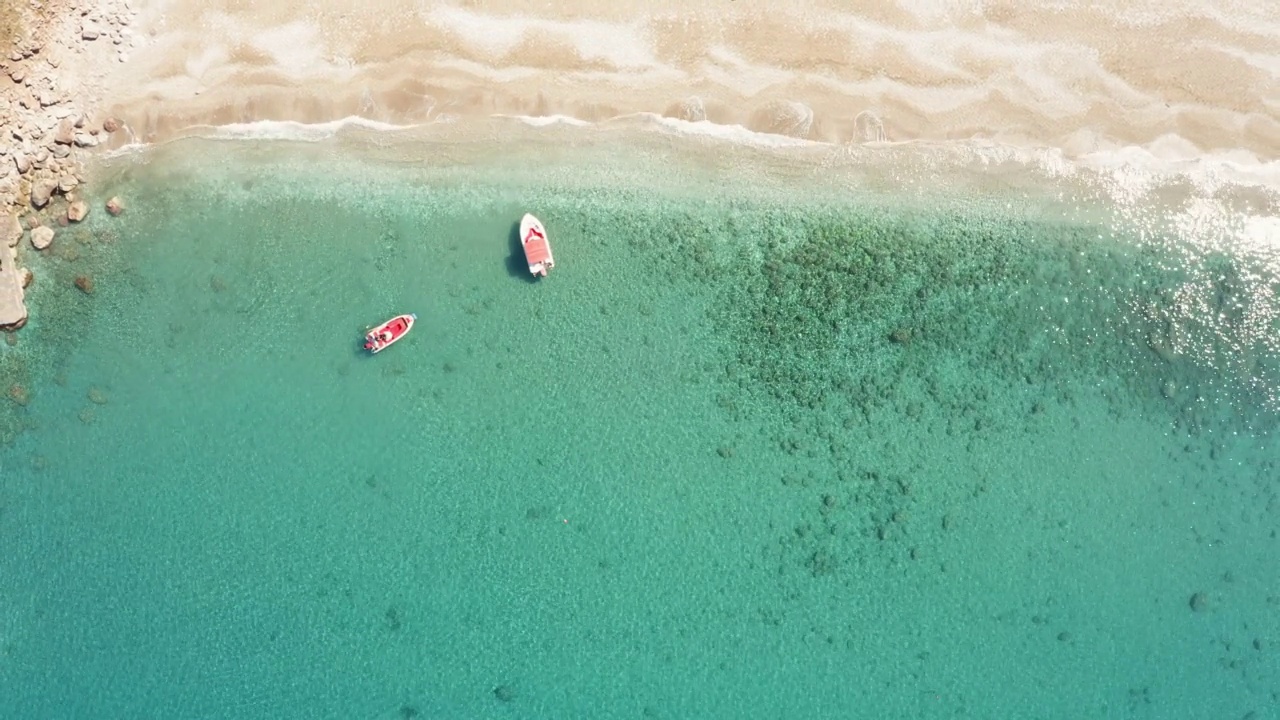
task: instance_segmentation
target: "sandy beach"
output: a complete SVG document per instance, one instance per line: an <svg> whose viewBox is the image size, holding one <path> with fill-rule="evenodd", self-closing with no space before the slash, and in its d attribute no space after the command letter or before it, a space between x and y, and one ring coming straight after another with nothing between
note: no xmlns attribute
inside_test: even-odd
<svg viewBox="0 0 1280 720"><path fill-rule="evenodd" d="M1194 5L1104 3L1065 12L1058 3L1010 3L977 11L961 3L937 3L922 12L865 2L786 3L779 9L737 2L589 4L576 1L539 6L509 1L428 4L327 2L319 11L283 3L264 10L241 3L148 2L140 4L135 31L140 42L107 78L102 107L126 120L142 141L163 140L189 125L281 120L316 122L357 115L399 125L486 114L565 115L591 121L640 112L744 126L752 130L832 142L981 139L1062 148L1073 155L1132 144L1179 155L1242 150L1264 160L1274 158L1280 146L1280 103L1273 43L1280 34L1280 16L1240 3L1224 12L1199 13Z"/></svg>
<svg viewBox="0 0 1280 720"><path fill-rule="evenodd" d="M1225 164L1274 179L1280 144L1280 62L1275 53L1280 14L1257 4L1106 3L1064 9L1060 3L882 5L868 2L795 1L776 8L730 1L591 4L577 1L536 6L518 0L423 4L329 1L321 6L178 0L59 0L39 7L9 6L0 82L0 120L14 131L1 141L0 203L31 223L55 224L74 198L84 156L133 143L155 143L220 126L279 121L322 123L356 117L397 127L495 116L562 117L591 123L640 114L822 143L978 142L1051 151L1066 160L1140 156L1149 160ZM16 246L19 227L6 220L6 241ZM21 323L15 309L0 321L11 328ZM21 281L11 266L0 284Z"/></svg>

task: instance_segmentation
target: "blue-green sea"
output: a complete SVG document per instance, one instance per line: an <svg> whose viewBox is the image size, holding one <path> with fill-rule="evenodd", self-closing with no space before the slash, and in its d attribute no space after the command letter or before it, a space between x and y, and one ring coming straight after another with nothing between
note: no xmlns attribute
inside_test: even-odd
<svg viewBox="0 0 1280 720"><path fill-rule="evenodd" d="M1208 193L1176 183L1125 210L1085 178L1048 178L1009 166L946 170L925 151L768 149L626 131L507 127L475 140L354 130L323 141L188 139L100 159L85 193L94 210L40 255L24 243L32 321L0 348L0 679L0 717L33 719L788 718L1182 719L1280 717L1280 451L1276 450L1280 348L1278 251L1232 230L1161 220L1212 201L1227 217L1276 203L1266 192ZM522 266L513 228L525 211L546 223L558 265L536 283ZM360 350L366 327L410 311L419 318L408 338L374 357ZM102 205L115 195L127 208L115 218Z"/></svg>

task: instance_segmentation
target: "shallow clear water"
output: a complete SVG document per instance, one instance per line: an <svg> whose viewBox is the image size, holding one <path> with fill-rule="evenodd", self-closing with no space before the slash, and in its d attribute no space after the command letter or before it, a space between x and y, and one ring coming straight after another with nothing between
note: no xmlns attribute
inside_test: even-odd
<svg viewBox="0 0 1280 720"><path fill-rule="evenodd" d="M888 717L1191 718L1280 712L1280 608L1272 385L1277 369L1270 258L1222 252L1208 259L1175 242L1140 242L1078 208L1053 220L1022 195L972 192L944 202L813 190L803 165L781 162L757 183L681 159L682 148L556 143L506 155L445 147L422 163L391 142L313 146L189 142L107 163L94 192L127 197L129 211L62 232L51 257L35 259L34 320L0 356L5 380L27 394L0 413L8 446L0 451L0 679L13 717ZM529 282L513 254L512 225L529 209L547 223L559 266L549 279ZM403 311L420 317L409 338L374 358L358 350L364 327ZM749 150L720 150L722 167L756 161ZM555 170L544 183L525 160L539 153ZM92 295L71 285L77 273L94 277Z"/></svg>

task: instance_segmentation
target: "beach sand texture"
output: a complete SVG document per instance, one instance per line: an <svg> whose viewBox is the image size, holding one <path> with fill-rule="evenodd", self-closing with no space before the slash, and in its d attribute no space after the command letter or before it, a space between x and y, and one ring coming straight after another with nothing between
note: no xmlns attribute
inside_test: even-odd
<svg viewBox="0 0 1280 720"><path fill-rule="evenodd" d="M1268 3L1136 2L783 2L487 2L432 3L335 1L307 3L155 1L138 4L138 46L108 79L105 107L129 122L140 140L164 139L191 125L283 120L313 123L357 116L399 125L494 114L563 115L593 122L638 112L742 126L755 131L830 142L978 139L1063 149L1070 157L1134 144L1174 158L1218 151L1270 161L1280 148L1280 61L1276 54L1280 13Z"/></svg>

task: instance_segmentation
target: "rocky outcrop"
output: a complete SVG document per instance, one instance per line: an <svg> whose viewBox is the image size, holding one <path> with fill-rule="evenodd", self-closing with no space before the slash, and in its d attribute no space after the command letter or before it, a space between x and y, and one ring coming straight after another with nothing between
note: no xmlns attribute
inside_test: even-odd
<svg viewBox="0 0 1280 720"><path fill-rule="evenodd" d="M138 13L127 0L43 0L37 3L11 3L13 14L5 14L0 32L0 161L0 330L20 328L28 318L22 288L33 280L30 272L17 267L22 230L16 217L38 210L28 217L32 246L43 249L52 241L53 229L48 225L65 225L82 220L89 211L80 187L84 181L80 154L99 146L114 132L127 130L117 118L94 118L93 106L103 89L98 87L104 62L126 62L127 50L140 42L129 26ZM65 196L68 204L64 215L56 196ZM91 280L76 286L91 293Z"/></svg>
<svg viewBox="0 0 1280 720"><path fill-rule="evenodd" d="M18 268L16 248L22 236L22 228L15 214L0 216L0 330L15 330L25 325L28 315L24 300L24 273Z"/></svg>

